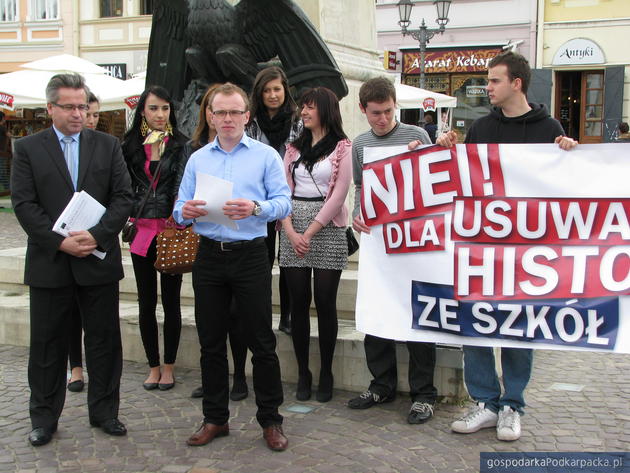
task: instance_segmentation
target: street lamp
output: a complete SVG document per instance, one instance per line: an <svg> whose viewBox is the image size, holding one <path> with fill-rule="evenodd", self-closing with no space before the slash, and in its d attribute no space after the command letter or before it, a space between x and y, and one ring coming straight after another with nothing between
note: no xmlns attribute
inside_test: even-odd
<svg viewBox="0 0 630 473"><path fill-rule="evenodd" d="M426 27L424 17L418 30L408 30L413 3L409 0L399 0L397 5L399 10L399 25L401 26L403 37L408 34L419 42L420 52L420 88L425 89L425 56L427 43L437 34L442 34L445 30L445 26L449 21L448 14L451 2L451 0L437 0L432 2L436 6L438 18L436 20L440 28L433 29Z"/></svg>

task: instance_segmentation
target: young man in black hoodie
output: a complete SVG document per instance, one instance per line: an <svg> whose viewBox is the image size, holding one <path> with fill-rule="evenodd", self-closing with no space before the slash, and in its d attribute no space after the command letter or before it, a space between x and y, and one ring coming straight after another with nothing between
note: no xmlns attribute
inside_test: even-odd
<svg viewBox="0 0 630 473"><path fill-rule="evenodd" d="M490 102L493 106L490 113L474 122L466 135L465 143L557 143L563 150L569 150L578 145L576 141L566 136L559 122L550 116L544 104L528 103L526 95L531 75L531 70L527 60L522 56L510 51L497 56L489 62L487 91ZM501 387L495 369L494 353L492 347L464 346L464 377L468 392L477 404L462 417L451 424L452 430L459 433L473 433L483 428L496 427L498 440L511 441L516 440L521 436L520 416L525 405L523 393L530 378L533 356L532 349L512 348L501 348L501 362L503 373L504 394L501 396ZM457 143L457 135L452 130L437 138L437 145L449 147Z"/></svg>

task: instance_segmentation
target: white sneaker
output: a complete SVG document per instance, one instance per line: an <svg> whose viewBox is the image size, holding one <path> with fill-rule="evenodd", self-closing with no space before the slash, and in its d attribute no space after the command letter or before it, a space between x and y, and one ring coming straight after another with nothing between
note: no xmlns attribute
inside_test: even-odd
<svg viewBox="0 0 630 473"><path fill-rule="evenodd" d="M472 433L484 428L495 427L497 424L498 415L485 407L484 403L479 403L479 404L470 409L465 415L451 424L451 428L454 432L463 433Z"/></svg>
<svg viewBox="0 0 630 473"><path fill-rule="evenodd" d="M499 410L497 429L497 439L504 441L514 441L520 438L521 432L520 414L508 406L504 406L500 412Z"/></svg>

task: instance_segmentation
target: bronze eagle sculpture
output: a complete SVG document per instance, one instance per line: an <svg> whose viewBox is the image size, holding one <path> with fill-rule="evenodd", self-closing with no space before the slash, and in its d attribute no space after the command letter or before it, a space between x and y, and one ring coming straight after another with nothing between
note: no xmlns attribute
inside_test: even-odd
<svg viewBox="0 0 630 473"><path fill-rule="evenodd" d="M241 0L235 6L224 0L157 0L155 4L147 70L147 84L157 84L165 86L176 99L180 99L192 81L197 81L196 88L200 89L211 83L230 81L239 85L249 92L258 71L270 64L279 61L286 73L295 95L299 95L303 89L315 86L325 86L334 91L339 98L346 96L349 90L330 51L304 12L291 0Z"/></svg>

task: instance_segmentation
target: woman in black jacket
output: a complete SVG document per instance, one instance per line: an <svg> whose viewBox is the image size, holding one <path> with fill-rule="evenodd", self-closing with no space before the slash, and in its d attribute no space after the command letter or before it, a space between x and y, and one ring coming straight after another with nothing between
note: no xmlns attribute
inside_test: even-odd
<svg viewBox="0 0 630 473"><path fill-rule="evenodd" d="M160 274L161 297L164 314L164 359L161 367L158 340L158 326L156 318L157 292L157 272L154 267L156 256L156 237L165 227L166 221L171 214L179 186L178 177L182 164L183 148L187 138L178 131L172 102L167 91L159 86L151 86L144 91L140 97L132 124L124 137L122 147L135 195L134 208L132 212L138 231L130 245L130 249L138 292L140 333L150 368L150 373L143 385L146 390L167 390L173 387L175 382L173 370L179 343L181 328L180 294L182 275ZM148 197L142 208L142 202L148 192Z"/></svg>

